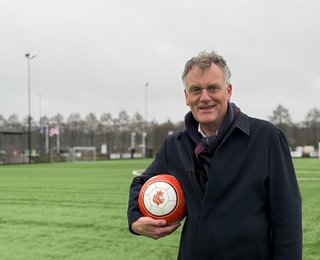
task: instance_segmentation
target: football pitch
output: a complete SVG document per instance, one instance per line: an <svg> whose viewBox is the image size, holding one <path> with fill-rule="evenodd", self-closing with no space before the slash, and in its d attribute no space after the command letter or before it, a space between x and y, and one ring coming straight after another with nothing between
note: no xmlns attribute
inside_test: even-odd
<svg viewBox="0 0 320 260"><path fill-rule="evenodd" d="M17 260L23 259L42 260L50 259L93 260L108 259L112 260L141 259L153 260L176 259L181 228L170 236L158 240L154 240L130 234L127 227L126 215L129 186L133 177L132 170L145 168L151 160L116 160L102 162L17 165L0 166L0 259ZM295 159L294 161L303 199L303 225L304 233L303 260L320 260L320 159Z"/></svg>

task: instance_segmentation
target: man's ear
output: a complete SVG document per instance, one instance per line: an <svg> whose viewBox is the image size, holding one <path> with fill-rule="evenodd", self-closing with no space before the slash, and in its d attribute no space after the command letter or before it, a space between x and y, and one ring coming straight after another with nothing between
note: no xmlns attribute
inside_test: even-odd
<svg viewBox="0 0 320 260"><path fill-rule="evenodd" d="M232 90L233 90L232 88L232 84L230 83L227 88L228 94L228 101L230 102L232 94Z"/></svg>
<svg viewBox="0 0 320 260"><path fill-rule="evenodd" d="M185 101L187 106L189 106L188 98L187 97L187 93L186 89L184 89Z"/></svg>

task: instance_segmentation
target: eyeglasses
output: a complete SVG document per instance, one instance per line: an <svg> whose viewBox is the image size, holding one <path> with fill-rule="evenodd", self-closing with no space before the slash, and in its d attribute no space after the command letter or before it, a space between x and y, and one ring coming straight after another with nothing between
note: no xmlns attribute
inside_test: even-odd
<svg viewBox="0 0 320 260"><path fill-rule="evenodd" d="M209 95L210 94L215 94L221 91L222 87L222 86L217 84L213 84L206 87L195 86L191 86L187 88L188 93L189 93L193 96L197 96L201 94L203 89L206 89Z"/></svg>

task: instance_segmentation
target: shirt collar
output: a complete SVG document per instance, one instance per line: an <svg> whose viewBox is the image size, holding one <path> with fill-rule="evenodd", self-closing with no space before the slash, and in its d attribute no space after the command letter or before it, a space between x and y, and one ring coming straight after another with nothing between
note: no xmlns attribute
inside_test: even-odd
<svg viewBox="0 0 320 260"><path fill-rule="evenodd" d="M208 137L206 135L202 130L200 124L198 124L198 133L200 133L202 137Z"/></svg>
<svg viewBox="0 0 320 260"><path fill-rule="evenodd" d="M204 132L201 127L199 123L198 125L198 133L200 133L202 137L208 137ZM217 135L218 134L218 130L219 130L218 128L215 134Z"/></svg>

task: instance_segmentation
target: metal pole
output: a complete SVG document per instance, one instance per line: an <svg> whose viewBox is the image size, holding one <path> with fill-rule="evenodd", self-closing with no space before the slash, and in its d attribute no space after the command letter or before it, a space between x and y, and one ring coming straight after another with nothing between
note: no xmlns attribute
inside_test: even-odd
<svg viewBox="0 0 320 260"><path fill-rule="evenodd" d="M28 62L28 99L28 151L29 163L31 163L31 77L30 60L36 57L34 56L36 55L30 56L30 55L28 52L25 56L27 58Z"/></svg>
<svg viewBox="0 0 320 260"><path fill-rule="evenodd" d="M42 125L41 126L42 111L42 94L39 92L37 92L37 93L39 97L39 122L40 128Z"/></svg>
<svg viewBox="0 0 320 260"><path fill-rule="evenodd" d="M43 152L43 147L42 143L43 145L42 139L43 141L42 135L44 134L41 122L41 94L42 93L38 92L37 93L39 97L39 127L40 131L39 138L39 154L40 156Z"/></svg>
<svg viewBox="0 0 320 260"><path fill-rule="evenodd" d="M145 85L145 119L144 132L143 136L144 140L144 155L145 159L147 157L147 153L148 141L147 142L148 134L147 136L148 128L148 96L148 87L149 85L148 81Z"/></svg>

